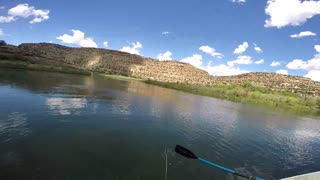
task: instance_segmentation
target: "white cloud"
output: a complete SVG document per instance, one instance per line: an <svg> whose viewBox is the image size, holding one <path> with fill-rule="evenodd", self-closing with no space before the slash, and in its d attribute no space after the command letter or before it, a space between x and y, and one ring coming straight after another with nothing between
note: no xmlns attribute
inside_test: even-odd
<svg viewBox="0 0 320 180"><path fill-rule="evenodd" d="M237 75L250 72L250 71L240 69L240 68L228 65L222 64L214 66L211 62L206 66L204 66L202 60L202 56L198 54L193 54L193 56L182 59L181 62L189 63L197 68L207 71L209 74L217 76L226 76ZM239 63L241 63L240 60ZM251 60L251 57L250 58Z"/></svg>
<svg viewBox="0 0 320 180"><path fill-rule="evenodd" d="M218 52L215 52L217 51L213 48L209 46L202 46L198 49L206 53L212 55L210 56L215 57L222 58L223 54Z"/></svg>
<svg viewBox="0 0 320 180"><path fill-rule="evenodd" d="M254 45L254 50L259 53L262 53L263 52L262 49L255 44Z"/></svg>
<svg viewBox="0 0 320 180"><path fill-rule="evenodd" d="M238 57L237 59L233 61L229 61L227 62L228 66L234 66L236 64L246 64L244 65L252 64L253 62L252 58L249 56L244 55L242 56L238 56Z"/></svg>
<svg viewBox="0 0 320 180"><path fill-rule="evenodd" d="M161 53L156 57L161 61L168 60L172 60L171 56L172 54L172 52L168 51L164 52L166 53Z"/></svg>
<svg viewBox="0 0 320 180"><path fill-rule="evenodd" d="M132 47L126 46L120 49L120 51L127 52L127 53L140 55L139 49L141 49L143 47L141 43L137 41L138 42L133 42L131 43Z"/></svg>
<svg viewBox="0 0 320 180"><path fill-rule="evenodd" d="M73 35L63 34L65 35L59 36L56 39L60 40L65 43L68 44L75 44L82 47L92 47L97 48L97 44L94 42L92 38L86 37L85 38L85 33L84 33L79 30L71 30L73 33Z"/></svg>
<svg viewBox="0 0 320 180"><path fill-rule="evenodd" d="M3 30L0 28L0 36L3 36L4 34Z"/></svg>
<svg viewBox="0 0 320 180"><path fill-rule="evenodd" d="M48 19L49 19L49 15L50 11L48 10L35 9L35 7L33 6L29 6L29 4L18 4L18 5L8 10L8 15L6 16L0 16L0 23L8 23L14 21L15 21L20 18L27 18L32 17L33 19L29 21L30 24L39 23Z"/></svg>
<svg viewBox="0 0 320 180"><path fill-rule="evenodd" d="M300 59L296 59L288 63L286 67L289 69L300 70L306 70L310 71L315 70L320 70L320 57L316 55L314 58L307 61L304 61Z"/></svg>
<svg viewBox="0 0 320 180"><path fill-rule="evenodd" d="M320 52L320 45L315 45L314 48L319 54Z"/></svg>
<svg viewBox="0 0 320 180"><path fill-rule="evenodd" d="M310 36L316 36L316 33L314 33L310 31L304 31L297 34L293 34L289 36L292 38L300 38Z"/></svg>
<svg viewBox="0 0 320 180"><path fill-rule="evenodd" d="M265 22L265 27L275 27L280 28L291 25L292 26L296 26L300 25L304 23L309 19L316 15L320 14L320 1L308 0L304 1L298 0L268 0L267 5L265 9L265 13L269 16L271 16Z"/></svg>
<svg viewBox="0 0 320 180"><path fill-rule="evenodd" d="M0 6L0 10L2 10L6 8L4 6Z"/></svg>
<svg viewBox="0 0 320 180"><path fill-rule="evenodd" d="M264 59L260 59L262 60L255 61L254 64L263 64L264 63Z"/></svg>
<svg viewBox="0 0 320 180"><path fill-rule="evenodd" d="M281 63L277 61L274 61L269 65L275 67L280 65Z"/></svg>
<svg viewBox="0 0 320 180"><path fill-rule="evenodd" d="M245 0L232 0L232 2L237 3L245 3L247 1Z"/></svg>
<svg viewBox="0 0 320 180"><path fill-rule="evenodd" d="M237 75L247 73L249 73L249 71L245 70L241 70L240 68L236 67L231 67L223 64L215 66L211 66L211 63L209 63L209 64L206 68L206 72L207 70L209 74L217 76L226 76Z"/></svg>
<svg viewBox="0 0 320 180"><path fill-rule="evenodd" d="M0 23L8 23L16 20L15 17L11 16L0 16Z"/></svg>
<svg viewBox="0 0 320 180"><path fill-rule="evenodd" d="M249 46L250 45L246 42L244 42L238 46L234 51L233 53L236 54L241 54L246 51L246 50Z"/></svg>
<svg viewBox="0 0 320 180"><path fill-rule="evenodd" d="M320 45L315 45L314 48L316 50L318 54L314 55L315 56L311 59L310 60L304 61L300 59L295 59L292 61L288 63L286 67L289 69L298 70L305 70L309 72L304 76L316 81L320 81Z"/></svg>
<svg viewBox="0 0 320 180"><path fill-rule="evenodd" d="M181 62L189 63L190 64L198 68L203 69L201 68L202 62L202 56L198 54L193 54L193 56L189 57L187 57L181 60Z"/></svg>
<svg viewBox="0 0 320 180"><path fill-rule="evenodd" d="M304 77L310 78L311 79L315 81L319 81L320 83L320 71L318 70L319 71L315 70L312 70L308 72Z"/></svg>
<svg viewBox="0 0 320 180"><path fill-rule="evenodd" d="M165 31L164 31L163 30L162 35L167 35L171 32Z"/></svg>
<svg viewBox="0 0 320 180"><path fill-rule="evenodd" d="M289 69L305 69L306 65L306 62L302 61L304 60L298 59L294 59L294 60L290 62L285 66Z"/></svg>
<svg viewBox="0 0 320 180"><path fill-rule="evenodd" d="M282 69L278 70L275 72L278 74L288 75L288 70Z"/></svg>
<svg viewBox="0 0 320 180"><path fill-rule="evenodd" d="M105 48L108 48L108 42L106 41L104 41L103 44Z"/></svg>

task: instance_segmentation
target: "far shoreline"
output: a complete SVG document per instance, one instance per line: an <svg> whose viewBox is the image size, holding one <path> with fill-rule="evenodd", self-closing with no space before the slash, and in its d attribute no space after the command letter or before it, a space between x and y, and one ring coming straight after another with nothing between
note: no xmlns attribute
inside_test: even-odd
<svg viewBox="0 0 320 180"><path fill-rule="evenodd" d="M246 83L242 85L223 85L225 86L218 85L214 86L192 85L180 83L161 82L152 80L144 80L139 78L126 76L107 73L87 71L71 67L61 66L53 66L46 64L38 64L22 61L16 61L0 60L0 68L9 69L16 69L37 71L62 73L66 74L91 75L95 74L101 76L112 79L124 81L138 81L153 85L199 95L217 98L245 104L257 105L263 107L273 108L275 110L297 115L305 115L320 116L320 97L302 96L296 93L288 92L274 92L262 87L254 86L250 83Z"/></svg>

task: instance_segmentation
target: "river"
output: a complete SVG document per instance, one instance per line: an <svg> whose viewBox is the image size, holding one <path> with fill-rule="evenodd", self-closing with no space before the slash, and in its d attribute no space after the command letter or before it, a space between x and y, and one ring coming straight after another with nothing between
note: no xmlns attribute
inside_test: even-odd
<svg viewBox="0 0 320 180"><path fill-rule="evenodd" d="M41 179L60 180L75 179L79 180L108 179L149 179L182 179L186 180L191 179L234 179L233 177L196 161L184 158L174 152L174 148L177 143L194 151L197 155L214 162L246 174L270 179L281 178L320 170L320 117L298 117L254 106L241 104L213 98L194 95L146 84L136 81L124 81L114 80L101 76L87 76L17 70L2 70L0 72L0 179Z"/></svg>

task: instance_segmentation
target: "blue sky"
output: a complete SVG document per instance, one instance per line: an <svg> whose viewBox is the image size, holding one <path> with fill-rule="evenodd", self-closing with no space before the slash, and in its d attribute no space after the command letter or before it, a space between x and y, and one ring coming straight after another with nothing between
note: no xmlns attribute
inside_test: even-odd
<svg viewBox="0 0 320 180"><path fill-rule="evenodd" d="M187 62L214 75L231 75L254 71L277 72L292 75L306 76L316 80L320 81L320 49L318 38L320 34L319 23L320 2L315 0L308 1L296 0L201 0L164 0L160 1L148 0L124 0L104 1L92 0L85 3L73 0L64 1L14 0L3 0L0 4L0 39L4 39L9 43L17 45L24 42L50 42L77 47L81 46L85 47L89 46L119 50L154 58ZM254 44L262 50L255 49ZM281 64L276 66L271 66L272 61L274 65Z"/></svg>

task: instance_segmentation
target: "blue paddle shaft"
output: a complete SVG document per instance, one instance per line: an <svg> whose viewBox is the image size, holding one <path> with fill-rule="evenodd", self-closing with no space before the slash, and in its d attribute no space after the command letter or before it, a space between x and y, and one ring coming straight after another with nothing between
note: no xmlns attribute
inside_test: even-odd
<svg viewBox="0 0 320 180"><path fill-rule="evenodd" d="M221 166L213 163L204 159L198 157L198 160L208 165L219 169L226 172L234 174L232 173L235 173L235 171Z"/></svg>
<svg viewBox="0 0 320 180"><path fill-rule="evenodd" d="M197 159L202 162L208 165L216 168L226 172L229 173L237 175L238 175L240 174L236 173L236 171L226 168L222 166L218 165L206 160L199 157ZM256 177L255 180L266 180L261 178L260 178Z"/></svg>

